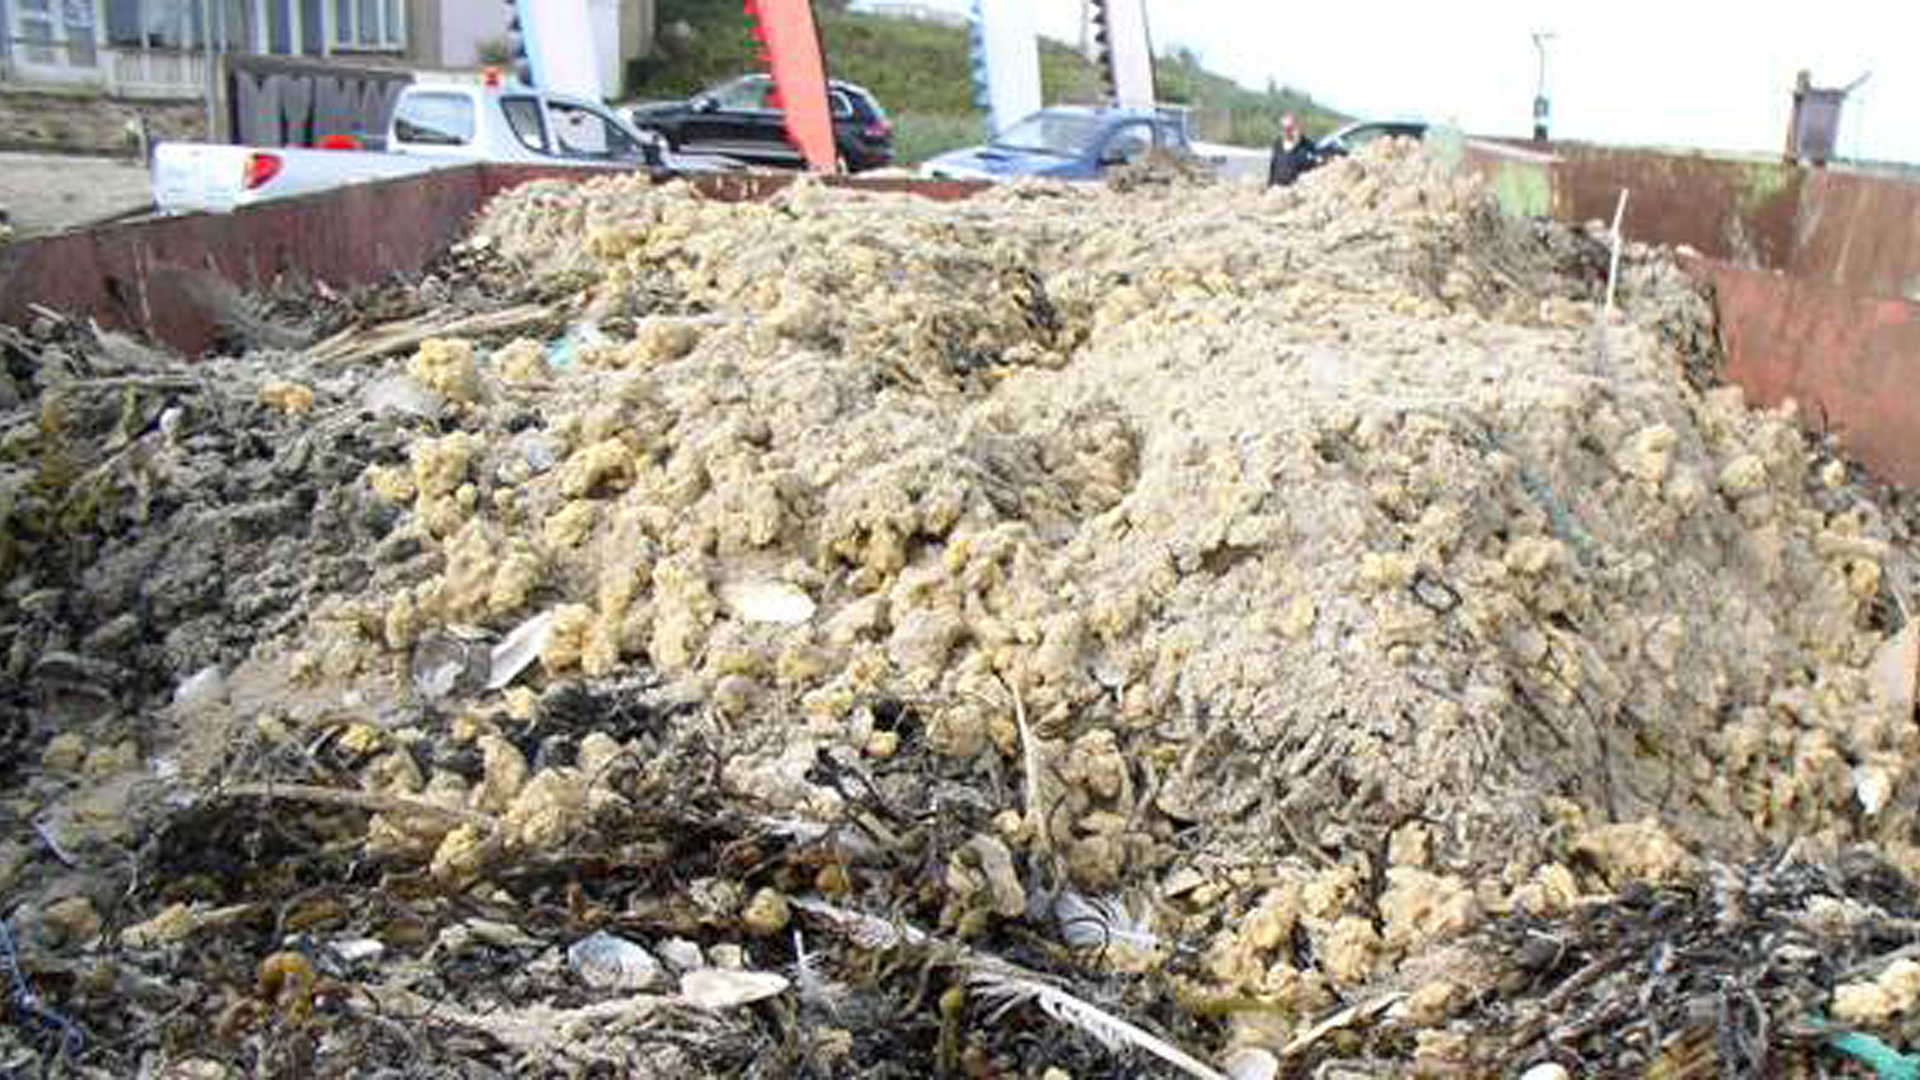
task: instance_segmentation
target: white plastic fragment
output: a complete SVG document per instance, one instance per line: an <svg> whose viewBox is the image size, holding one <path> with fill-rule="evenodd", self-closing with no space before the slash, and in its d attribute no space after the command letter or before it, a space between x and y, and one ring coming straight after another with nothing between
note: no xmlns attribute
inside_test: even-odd
<svg viewBox="0 0 1920 1080"><path fill-rule="evenodd" d="M774 973L705 968L683 973L680 982L681 997L690 1004L712 1011L722 1011L776 996L786 991L791 983L785 977Z"/></svg>
<svg viewBox="0 0 1920 1080"><path fill-rule="evenodd" d="M625 939L600 930L569 947L567 955L570 966L585 984L600 989L639 991L655 986L662 974L661 964L645 948Z"/></svg>
<svg viewBox="0 0 1920 1080"><path fill-rule="evenodd" d="M372 382L364 388L362 400L365 411L377 414L387 411L429 419L436 419L444 406L439 396L409 375L395 375Z"/></svg>
<svg viewBox="0 0 1920 1080"><path fill-rule="evenodd" d="M794 586L782 582L764 581L736 581L723 584L719 590L721 600L735 617L747 622L786 625L799 625L811 619L817 606L808 594Z"/></svg>
<svg viewBox="0 0 1920 1080"><path fill-rule="evenodd" d="M472 671L478 649L476 644L445 633L430 633L422 637L415 645L411 661L411 671L416 688L422 697L432 701L452 694Z"/></svg>
<svg viewBox="0 0 1920 1080"><path fill-rule="evenodd" d="M1273 1080L1279 1073L1280 1061L1271 1051L1257 1047L1240 1047L1228 1053L1222 1062L1222 1070L1230 1080Z"/></svg>
<svg viewBox="0 0 1920 1080"><path fill-rule="evenodd" d="M485 687L489 690L498 690L507 686L540 656L545 649L551 636L554 613L551 609L522 622L492 649L490 674Z"/></svg>
<svg viewBox="0 0 1920 1080"><path fill-rule="evenodd" d="M1871 665L1871 676L1876 698L1890 718L1901 724L1911 719L1916 705L1916 684L1920 677L1920 619L1911 619L1902 631L1882 643Z"/></svg>
<svg viewBox="0 0 1920 1080"><path fill-rule="evenodd" d="M1570 1080L1571 1074L1566 1067L1556 1062L1543 1062L1533 1066L1521 1074L1521 1080Z"/></svg>
<svg viewBox="0 0 1920 1080"><path fill-rule="evenodd" d="M563 335L548 346L547 353L548 362L556 369L565 369L572 366L583 351L605 346L610 339L600 329L596 320L586 319L571 326Z"/></svg>
<svg viewBox="0 0 1920 1080"><path fill-rule="evenodd" d="M346 939L330 943L328 947L335 957L345 964L352 965L374 960L385 954L386 948L382 942L368 938Z"/></svg>
<svg viewBox="0 0 1920 1080"><path fill-rule="evenodd" d="M565 445L559 440L549 435L539 434L525 438L520 444L520 449L528 469L536 475L547 472L560 462L565 455Z"/></svg>
<svg viewBox="0 0 1920 1080"><path fill-rule="evenodd" d="M706 966L705 958L698 944L683 938L672 938L657 946L660 957L671 967L677 971L686 972Z"/></svg>
<svg viewBox="0 0 1920 1080"><path fill-rule="evenodd" d="M1892 791L1893 779L1884 768L1867 765L1855 767L1853 774L1856 796L1864 814L1869 817L1875 816L1885 804Z"/></svg>
<svg viewBox="0 0 1920 1080"><path fill-rule="evenodd" d="M210 665L201 669L178 685L173 696L173 707L176 713L183 715L191 715L216 706L226 699L227 690L224 675L218 665Z"/></svg>

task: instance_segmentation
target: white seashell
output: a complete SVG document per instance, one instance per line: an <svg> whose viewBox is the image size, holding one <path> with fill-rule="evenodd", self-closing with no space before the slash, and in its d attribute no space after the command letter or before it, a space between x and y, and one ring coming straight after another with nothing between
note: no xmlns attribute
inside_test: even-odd
<svg viewBox="0 0 1920 1080"><path fill-rule="evenodd" d="M704 968L684 973L680 981L681 996L689 1003L709 1010L718 1011L733 1008L779 995L789 988L789 981L783 976L773 973Z"/></svg>
<svg viewBox="0 0 1920 1080"><path fill-rule="evenodd" d="M569 964L584 983L594 988L638 991L651 987L659 980L662 970L658 961L646 950L639 945L603 931L598 931L571 946L567 952Z"/></svg>
<svg viewBox="0 0 1920 1080"><path fill-rule="evenodd" d="M1222 1063L1222 1070L1230 1080L1273 1080L1278 1075L1280 1066L1278 1058L1270 1051L1257 1047L1241 1047L1227 1054Z"/></svg>

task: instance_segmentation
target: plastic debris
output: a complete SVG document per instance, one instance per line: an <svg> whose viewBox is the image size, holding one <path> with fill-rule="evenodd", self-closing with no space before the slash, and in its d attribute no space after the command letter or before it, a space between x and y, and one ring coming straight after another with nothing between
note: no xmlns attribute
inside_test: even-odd
<svg viewBox="0 0 1920 1080"><path fill-rule="evenodd" d="M487 690L499 690L509 685L543 653L551 637L555 613L550 610L541 613L520 624L492 649L490 661L490 673L486 683Z"/></svg>
<svg viewBox="0 0 1920 1080"><path fill-rule="evenodd" d="M188 715L217 706L225 700L227 693L226 682L221 668L217 665L210 665L201 669L183 681L176 687L172 701L173 708L177 714Z"/></svg>
<svg viewBox="0 0 1920 1080"><path fill-rule="evenodd" d="M416 379L407 375L395 375L370 382L363 391L362 402L366 411L377 414L389 411L430 420L437 419L444 408L442 399Z"/></svg>
<svg viewBox="0 0 1920 1080"><path fill-rule="evenodd" d="M329 943L327 949L338 962L348 967L377 960L385 953L386 947L381 941L367 938L345 939Z"/></svg>
<svg viewBox="0 0 1920 1080"><path fill-rule="evenodd" d="M660 958L677 971L684 972L695 970L706 966L706 960L698 944L682 938L672 938L657 946Z"/></svg>
<svg viewBox="0 0 1920 1080"><path fill-rule="evenodd" d="M558 339L547 348L547 360L555 370L562 370L571 366L577 361L583 351L606 345L609 340L594 320L584 320L573 325Z"/></svg>
<svg viewBox="0 0 1920 1080"><path fill-rule="evenodd" d="M637 991L650 988L660 980L662 973L660 962L644 948L623 938L599 930L572 945L567 951L568 963L586 985L600 989Z"/></svg>
<svg viewBox="0 0 1920 1080"><path fill-rule="evenodd" d="M1832 1047L1871 1066L1881 1080L1920 1080L1920 1056L1904 1055L1878 1038L1863 1033L1850 1032L1830 1036L1829 1043Z"/></svg>
<svg viewBox="0 0 1920 1080"><path fill-rule="evenodd" d="M1876 696L1890 718L1899 723L1909 722L1916 708L1916 681L1920 679L1920 620L1910 620L1903 630L1881 644L1870 669Z"/></svg>
<svg viewBox="0 0 1920 1080"><path fill-rule="evenodd" d="M486 672L488 652L476 643L450 634L434 632L424 635L413 649L412 671L415 687L425 699L436 700L477 684Z"/></svg>
<svg viewBox="0 0 1920 1080"><path fill-rule="evenodd" d="M27 980L21 967L13 935L7 920L0 919L0 959L4 964L10 985L9 998L13 1012L31 1020L49 1031L57 1038L57 1057L71 1061L85 1045L85 1032L78 1024L61 1013L44 1005Z"/></svg>
<svg viewBox="0 0 1920 1080"><path fill-rule="evenodd" d="M1280 1062L1277 1057L1269 1051L1258 1047L1242 1047L1227 1053L1222 1062L1222 1070L1230 1080L1272 1080L1279 1075Z"/></svg>

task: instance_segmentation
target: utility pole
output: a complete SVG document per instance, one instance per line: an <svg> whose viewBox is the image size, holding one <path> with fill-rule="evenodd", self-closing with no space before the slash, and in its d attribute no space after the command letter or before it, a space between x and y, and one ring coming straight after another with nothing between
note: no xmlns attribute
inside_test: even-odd
<svg viewBox="0 0 1920 1080"><path fill-rule="evenodd" d="M1547 43L1555 36L1552 32L1537 31L1532 33L1532 41L1538 55L1538 73L1532 113L1533 119L1533 139L1537 142L1546 142L1548 137L1550 105L1546 90Z"/></svg>

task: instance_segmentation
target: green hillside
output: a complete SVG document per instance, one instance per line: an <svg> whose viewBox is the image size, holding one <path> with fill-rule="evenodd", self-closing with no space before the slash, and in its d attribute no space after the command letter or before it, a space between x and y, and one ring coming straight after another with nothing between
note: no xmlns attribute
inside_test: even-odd
<svg viewBox="0 0 1920 1080"><path fill-rule="evenodd" d="M897 17L855 13L829 0L815 4L831 75L871 88L890 112L897 127L897 148L902 162L912 163L943 150L980 141L983 131L973 100L966 29ZM677 98L759 66L740 0L659 0L659 54L635 63L629 74L630 96L641 99ZM1159 58L1155 71L1160 99L1192 108L1197 132L1204 138L1252 146L1267 145L1277 136L1280 116L1292 110L1312 134L1321 134L1344 119L1299 91L1275 86L1257 92L1204 69L1198 57L1178 50ZM1101 97L1098 71L1072 47L1043 39L1041 53L1043 93L1047 102L1095 102Z"/></svg>

